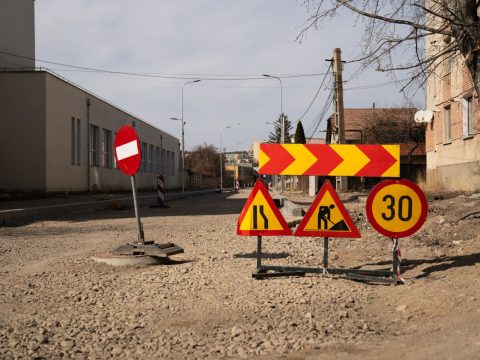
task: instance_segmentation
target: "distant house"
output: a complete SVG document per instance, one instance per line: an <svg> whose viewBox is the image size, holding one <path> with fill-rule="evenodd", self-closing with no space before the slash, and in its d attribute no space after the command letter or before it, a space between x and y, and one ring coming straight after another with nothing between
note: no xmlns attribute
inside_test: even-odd
<svg viewBox="0 0 480 360"><path fill-rule="evenodd" d="M433 119L426 126L427 180L428 184L433 188L443 189L451 191L480 191L480 110L478 96L474 89L471 77L460 54L449 56L439 58L432 74L428 77L426 92L426 109L433 112ZM448 46L451 39L442 35L430 35L425 42L427 52L432 53L440 52Z"/></svg>
<svg viewBox="0 0 480 360"><path fill-rule="evenodd" d="M345 109L345 142L348 144L400 144L400 177L416 181L424 176L426 166L425 143L425 135L424 128L414 122L414 115L418 110L414 108L365 108L361 109ZM364 178L348 177L348 188L351 189L363 187L370 187L379 182L382 178ZM338 137L338 129L335 121L335 117L333 114L327 121L327 133L326 135L327 143L337 143Z"/></svg>
<svg viewBox="0 0 480 360"><path fill-rule="evenodd" d="M242 187L246 185L253 184L257 176L257 172L254 168L253 152L249 151L234 151L224 153L224 167L225 171L223 175L223 183L225 187L233 187L235 178L237 179Z"/></svg>

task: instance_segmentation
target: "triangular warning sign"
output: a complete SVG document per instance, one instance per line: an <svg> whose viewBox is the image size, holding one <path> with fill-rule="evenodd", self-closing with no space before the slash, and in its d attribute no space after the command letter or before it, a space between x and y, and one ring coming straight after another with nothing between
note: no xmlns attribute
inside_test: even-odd
<svg viewBox="0 0 480 360"><path fill-rule="evenodd" d="M317 195L302 221L299 225L294 235L297 236L339 237L359 238L361 236L358 230L354 224L335 190L329 181L326 180Z"/></svg>
<svg viewBox="0 0 480 360"><path fill-rule="evenodd" d="M278 209L270 195L263 184L262 181L258 180L253 188L241 213L237 225L237 234L240 235L254 236L269 235L293 235L288 225Z"/></svg>

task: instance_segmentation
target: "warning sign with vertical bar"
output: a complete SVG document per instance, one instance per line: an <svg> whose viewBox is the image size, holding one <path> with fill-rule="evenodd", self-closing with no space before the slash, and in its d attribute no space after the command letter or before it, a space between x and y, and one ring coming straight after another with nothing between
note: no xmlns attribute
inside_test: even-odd
<svg viewBox="0 0 480 360"><path fill-rule="evenodd" d="M288 225L278 209L270 195L261 181L258 180L253 188L241 213L237 225L237 234L240 235L254 236L271 235L285 235L290 236L292 233Z"/></svg>
<svg viewBox="0 0 480 360"><path fill-rule="evenodd" d="M357 238L362 237L354 224L335 190L329 181L326 180L317 195L302 221L299 225L294 235L297 236L343 237Z"/></svg>

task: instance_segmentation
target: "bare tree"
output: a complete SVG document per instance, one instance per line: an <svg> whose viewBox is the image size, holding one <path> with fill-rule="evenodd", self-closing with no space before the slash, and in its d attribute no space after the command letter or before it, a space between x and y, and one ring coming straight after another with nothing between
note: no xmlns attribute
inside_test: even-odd
<svg viewBox="0 0 480 360"><path fill-rule="evenodd" d="M425 129L423 125L410 121L417 109L399 108L385 108L383 109L376 109L372 111L363 119L364 123L362 131L362 142L366 144L400 144L408 157L408 162L411 163L412 157L417 149L424 153L425 139Z"/></svg>
<svg viewBox="0 0 480 360"><path fill-rule="evenodd" d="M410 79L403 89L414 84L420 87L441 64L454 58L467 67L475 89L479 95L480 81L479 69L480 37L480 22L478 14L480 0L303 0L303 4L308 11L309 16L298 38L300 42L309 30L318 28L321 22L338 16L344 10L354 13L365 26L362 40L361 53L351 62L361 62L365 67L376 65L377 70L393 72L399 70L405 70L409 72ZM399 54L407 49L412 50L410 59L399 63ZM432 45L429 51L425 52L425 45L427 41Z"/></svg>
<svg viewBox="0 0 480 360"><path fill-rule="evenodd" d="M210 145L204 144L204 146L200 145L195 146L193 150L189 152L186 158L186 163L185 167L191 171L197 172L207 176L219 176L219 158L218 153L214 145Z"/></svg>

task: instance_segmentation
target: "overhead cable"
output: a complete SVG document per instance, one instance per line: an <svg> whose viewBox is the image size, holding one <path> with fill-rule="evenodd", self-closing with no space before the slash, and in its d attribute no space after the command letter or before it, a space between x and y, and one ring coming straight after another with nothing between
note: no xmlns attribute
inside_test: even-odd
<svg viewBox="0 0 480 360"><path fill-rule="evenodd" d="M237 75L219 74L215 75L209 74L172 74L154 73L132 72L118 71L81 66L74 65L28 57L6 52L0 51L0 54L3 54L16 57L35 61L43 63L75 69L88 72L103 73L119 75L123 75L143 77L168 79L189 80L195 80L228 81L266 80L264 76L258 75ZM277 77L286 79L291 78L312 77L325 75L325 73L311 73L309 74L288 74L277 76Z"/></svg>
<svg viewBox="0 0 480 360"><path fill-rule="evenodd" d="M331 69L329 66L329 70L326 72L324 77L317 91L309 105L303 114L299 117L298 122L301 121L311 108L317 97L319 93L323 86L328 74L330 73Z"/></svg>

